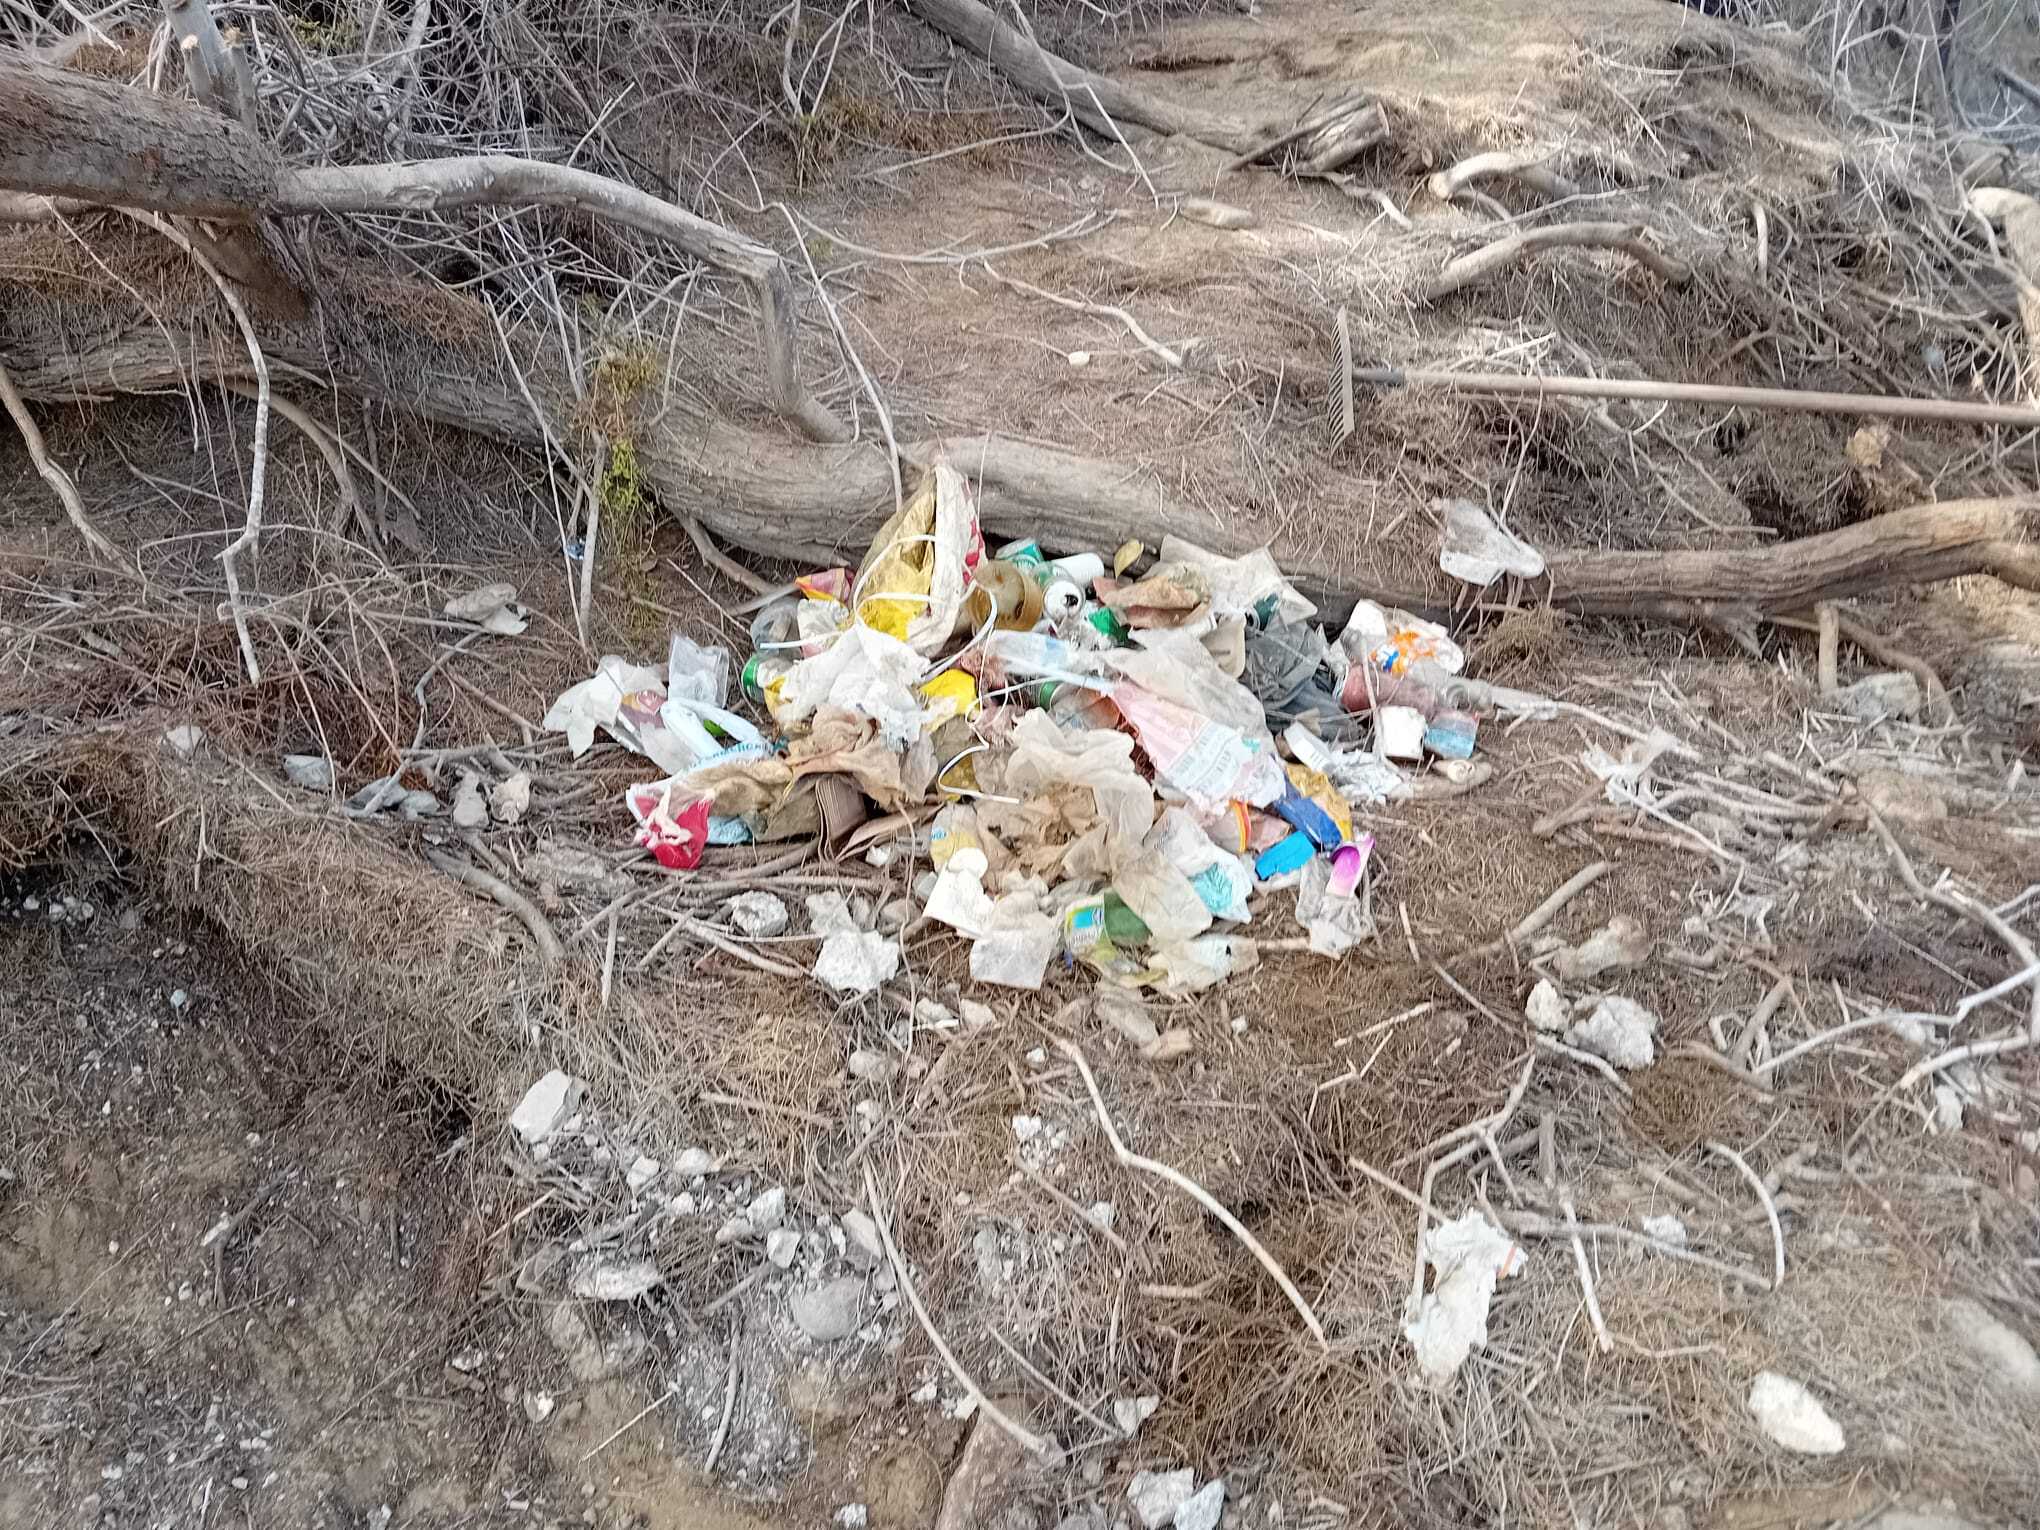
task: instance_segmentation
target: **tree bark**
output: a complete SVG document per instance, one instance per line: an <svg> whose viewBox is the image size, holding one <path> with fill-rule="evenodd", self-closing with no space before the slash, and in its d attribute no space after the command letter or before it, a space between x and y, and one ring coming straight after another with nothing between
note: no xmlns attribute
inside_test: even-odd
<svg viewBox="0 0 2040 1530"><path fill-rule="evenodd" d="M1226 116L1163 100L1067 61L1002 20L978 0L904 0L909 12L979 55L1030 95L1058 108L1066 106L1078 121L1105 137L1116 139L1126 123L1167 135L1182 135L1238 155L1250 148L1255 138L1245 124Z"/></svg>
<svg viewBox="0 0 2040 1530"><path fill-rule="evenodd" d="M1987 572L2024 589L2040 590L2040 494L1912 507L1832 532L1758 549L1658 552L1547 550L1547 576L1529 597L1578 614L1691 621L1733 612L1784 614L1864 591ZM721 540L761 555L823 565L859 555L895 505L888 459L878 444L810 444L738 419L682 413L678 406L660 421L643 423L636 443L640 471L661 503L698 519ZM1036 536L1051 552L1087 550L1175 534L1227 553L1247 552L1258 540L1229 534L1168 492L1148 469L987 435L900 443L905 458L924 466L943 453L980 483L980 518L989 536ZM265 337L269 357L353 394L538 451L545 447L541 426L507 374L464 355L393 354L382 347L328 344L337 314L327 313L327 327L288 325ZM232 352L185 338L175 345L151 324L53 352L32 353L0 323L0 358L25 396L54 402L177 389L197 371L226 381L243 374ZM1358 598L1441 613L1467 592L1442 574L1426 584L1393 586L1311 575L1309 558L1277 541L1272 550L1333 622ZM533 365L526 370L535 398L559 417L568 392Z"/></svg>
<svg viewBox="0 0 2040 1530"><path fill-rule="evenodd" d="M795 307L790 280L776 250L632 187L585 171L506 155L469 156L406 164L292 169L265 143L230 120L147 91L112 85L18 58L0 58L0 192L23 192L100 204L138 206L157 213L244 222L288 214L385 212L485 205L543 205L580 208L658 238L749 283L754 294L771 394L777 410L812 440L843 441L851 431L807 392L799 376Z"/></svg>

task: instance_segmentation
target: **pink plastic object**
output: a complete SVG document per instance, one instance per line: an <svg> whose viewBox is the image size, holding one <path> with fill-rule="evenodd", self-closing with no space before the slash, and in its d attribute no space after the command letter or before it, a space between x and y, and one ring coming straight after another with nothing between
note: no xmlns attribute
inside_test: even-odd
<svg viewBox="0 0 2040 1530"><path fill-rule="evenodd" d="M1340 846L1333 854L1329 890L1337 896L1352 896L1369 859L1374 842L1372 834L1363 834L1355 841Z"/></svg>
<svg viewBox="0 0 2040 1530"><path fill-rule="evenodd" d="M713 798L706 794L681 793L677 801L675 780L630 787L625 794L626 803L639 825L635 843L649 850L662 867L675 870L691 869L698 865L708 838L708 824Z"/></svg>

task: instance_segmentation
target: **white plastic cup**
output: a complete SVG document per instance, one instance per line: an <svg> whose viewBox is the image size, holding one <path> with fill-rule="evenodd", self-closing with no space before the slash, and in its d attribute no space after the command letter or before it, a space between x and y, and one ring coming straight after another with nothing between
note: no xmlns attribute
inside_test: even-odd
<svg viewBox="0 0 2040 1530"><path fill-rule="evenodd" d="M1048 579L1065 579L1076 585L1080 591L1087 591L1094 581L1104 575L1106 566L1101 556L1095 553L1082 553L1052 560L1045 565L1043 576Z"/></svg>
<svg viewBox="0 0 2040 1530"><path fill-rule="evenodd" d="M1423 712L1414 707L1387 706L1377 709L1374 715L1377 735L1381 751L1388 759L1415 761L1422 758L1426 720Z"/></svg>

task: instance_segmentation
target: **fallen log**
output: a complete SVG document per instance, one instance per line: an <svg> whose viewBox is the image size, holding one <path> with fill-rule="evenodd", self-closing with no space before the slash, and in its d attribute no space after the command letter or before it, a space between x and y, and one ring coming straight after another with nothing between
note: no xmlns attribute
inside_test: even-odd
<svg viewBox="0 0 2040 1530"><path fill-rule="evenodd" d="M786 267L774 249L621 182L563 165L502 155L466 156L403 164L295 168L238 123L159 94L73 74L20 57L0 57L0 191L139 208L160 214L249 223L273 216L386 212L493 205L574 207L636 229L746 282L752 290L773 403L785 418L813 440L846 441L851 431L808 393L799 375L796 307Z"/></svg>
<svg viewBox="0 0 2040 1530"><path fill-rule="evenodd" d="M1547 575L1525 586L1523 599L1585 615L1695 621L1731 613L1790 614L1848 595L1981 573L2040 591L2040 494L1915 506L1797 541L1750 549L1662 551L1546 550ZM824 563L858 555L895 506L890 465L880 444L805 443L762 424L675 408L638 426L637 459L648 488L676 514L695 517L720 540L759 555ZM1073 551L1175 534L1227 552L1244 552L1261 539L1225 529L1169 492L1152 469L988 435L900 443L904 459L924 467L944 452L979 482L981 519L991 536L1035 536L1050 550ZM405 354L385 343L342 346L332 336L362 334L371 321L344 316L329 297L324 324L281 325L264 337L270 359L301 376L327 378L344 392L539 451L564 417L568 390L529 357L523 367L535 401L554 415L543 428L505 367L466 356ZM0 320L0 356L24 397L55 402L174 390L198 374L232 382L247 362L230 351L144 325L123 326L99 340L33 351ZM1355 597L1433 611L1462 603L1467 589L1441 575L1420 586L1306 574L1302 584L1335 620ZM1278 537L1272 548L1284 565L1303 570L1322 563Z"/></svg>

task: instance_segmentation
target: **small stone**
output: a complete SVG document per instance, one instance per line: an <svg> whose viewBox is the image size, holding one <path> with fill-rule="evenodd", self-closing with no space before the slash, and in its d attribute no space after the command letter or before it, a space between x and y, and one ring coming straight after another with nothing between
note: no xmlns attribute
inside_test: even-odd
<svg viewBox="0 0 2040 1530"><path fill-rule="evenodd" d="M315 791L328 791L333 787L334 775L331 761L324 755L291 754L283 756L282 767L288 780L302 788Z"/></svg>
<svg viewBox="0 0 2040 1530"><path fill-rule="evenodd" d="M767 938L785 933L790 923L789 911L782 899L768 892L752 891L733 897L726 906L733 924L741 933L753 938Z"/></svg>
<svg viewBox="0 0 2040 1530"><path fill-rule="evenodd" d="M1551 963L1561 980L1571 983L1589 982L1610 970L1635 968L1648 959L1653 945L1649 931L1640 921L1626 914L1619 914L1578 946L1559 951Z"/></svg>
<svg viewBox="0 0 2040 1530"><path fill-rule="evenodd" d="M1874 674L1838 690L1833 699L1836 709L1865 723L1874 723L1893 717L1912 719L1920 714L1923 699L1919 680L1909 672L1896 671Z"/></svg>
<svg viewBox="0 0 2040 1530"><path fill-rule="evenodd" d="M572 1278L571 1289L575 1295L587 1300L608 1301L635 1300L662 1283L663 1278L656 1264L648 1259L617 1261L595 1259L584 1263Z"/></svg>
<svg viewBox="0 0 2040 1530"><path fill-rule="evenodd" d="M676 1215L693 1215L698 1209L694 1196L686 1192L680 1192L672 1197L668 1204L670 1211Z"/></svg>
<svg viewBox="0 0 2040 1530"><path fill-rule="evenodd" d="M1637 1002L1617 995L1600 996L1587 1019L1576 1022L1566 1034L1566 1043L1600 1057L1622 1069L1631 1070L1649 1067L1655 1058L1654 1037L1658 1023L1656 1015Z"/></svg>
<svg viewBox="0 0 2040 1530"><path fill-rule="evenodd" d="M1679 1248L1686 1248L1688 1241L1688 1233L1685 1225L1679 1217L1670 1214L1644 1215L1641 1223L1643 1231L1650 1236L1668 1245Z"/></svg>
<svg viewBox="0 0 2040 1530"><path fill-rule="evenodd" d="M1039 1116L1023 1115L1013 1116L1011 1123L1014 1134L1018 1140L1024 1143L1034 1140L1043 1131L1044 1123Z"/></svg>
<svg viewBox="0 0 2040 1530"><path fill-rule="evenodd" d="M2007 1392L2030 1399L2040 1398L2040 1358L2033 1345L1977 1301L1959 1297L1943 1304L1944 1323L1957 1340L1986 1367ZM2014 1412L2033 1404L2011 1401Z"/></svg>
<svg viewBox="0 0 2040 1530"><path fill-rule="evenodd" d="M675 1175L687 1181L706 1176L714 1170L714 1160L710 1154L697 1146L685 1149L673 1160L672 1169Z"/></svg>
<svg viewBox="0 0 2040 1530"><path fill-rule="evenodd" d="M172 992L169 997L169 1004L175 1010L181 1011L189 1006L190 996L185 990L177 989Z"/></svg>
<svg viewBox="0 0 2040 1530"><path fill-rule="evenodd" d="M195 725L188 724L170 728L161 737L165 748L178 757L187 759L196 753L206 740L206 735L203 729Z"/></svg>
<svg viewBox="0 0 2040 1530"><path fill-rule="evenodd" d="M796 1290L789 1295L789 1313L793 1321L807 1337L818 1342L834 1342L849 1337L858 1327L864 1303L864 1283L860 1278L845 1276L825 1282L818 1286Z"/></svg>
<svg viewBox="0 0 2040 1530"><path fill-rule="evenodd" d="M662 1165L659 1160L645 1155L638 1155L627 1172L626 1183L631 1194L636 1195L650 1185L660 1174Z"/></svg>
<svg viewBox="0 0 2040 1530"><path fill-rule="evenodd" d="M1135 1397L1115 1398L1112 1403L1112 1410L1115 1423L1123 1435L1130 1439L1135 1436L1139 1428L1156 1410L1159 1404L1158 1396L1150 1394Z"/></svg>
<svg viewBox="0 0 2040 1530"><path fill-rule="evenodd" d="M510 1116L510 1126L527 1146L534 1146L547 1139L574 1108L582 1092L581 1082L559 1069L548 1072L531 1086ZM173 995L172 1003L177 1006L177 996Z"/></svg>
<svg viewBox="0 0 2040 1530"><path fill-rule="evenodd" d="M837 1509L833 1517L833 1523L842 1530L865 1530L868 1520L867 1506L862 1503L845 1504Z"/></svg>
<svg viewBox="0 0 2040 1530"><path fill-rule="evenodd" d="M472 773L463 773L455 790L452 807L452 816L455 826L464 829L477 829L485 825L490 817L480 778Z"/></svg>
<svg viewBox="0 0 2040 1530"><path fill-rule="evenodd" d="M1092 1204L1087 1213L1091 1222L1102 1230L1108 1231L1112 1229L1116 1216L1116 1208L1113 1202L1102 1200Z"/></svg>
<svg viewBox="0 0 2040 1530"><path fill-rule="evenodd" d="M745 1211L746 1218L754 1230L764 1232L774 1229L783 1221L786 1207L786 1190L781 1187L771 1187L754 1197Z"/></svg>
<svg viewBox="0 0 2040 1530"><path fill-rule="evenodd" d="M522 1397L523 1410L529 1421L534 1425L544 1424L552 1415L556 1406L556 1400L551 1394L539 1392L525 1391Z"/></svg>
<svg viewBox="0 0 2040 1530"><path fill-rule="evenodd" d="M800 1240L799 1234L789 1229L781 1228L769 1232L766 1239L766 1255L771 1264L782 1270L789 1269L798 1252Z"/></svg>
<svg viewBox="0 0 2040 1530"><path fill-rule="evenodd" d="M1165 1473L1143 1471L1136 1474L1128 1488L1128 1497L1145 1530L1158 1530L1171 1523L1178 1511L1192 1497L1195 1486L1194 1472L1189 1467Z"/></svg>
<svg viewBox="0 0 2040 1530"><path fill-rule="evenodd" d="M1174 1519L1175 1530L1216 1530L1225 1504L1226 1488L1223 1479L1214 1479L1186 1500L1176 1512Z"/></svg>
<svg viewBox="0 0 2040 1530"><path fill-rule="evenodd" d="M869 1049L859 1049L852 1052L848 1060L848 1069L852 1076L865 1082L885 1082L894 1077L898 1070L896 1059Z"/></svg>
<svg viewBox="0 0 2040 1530"><path fill-rule="evenodd" d="M1567 1029L1571 1022L1569 1009L1555 985L1549 979L1540 979L1526 1001L1526 1015L1536 1029L1542 1032L1561 1033Z"/></svg>
<svg viewBox="0 0 2040 1530"><path fill-rule="evenodd" d="M964 1023L974 1029L995 1024L998 1015L988 1004L972 999L962 999L958 1005Z"/></svg>
<svg viewBox="0 0 2040 1530"><path fill-rule="evenodd" d="M1755 1376L1746 1404L1767 1437L1786 1449L1802 1454L1825 1455L1840 1453L1846 1444L1843 1430L1803 1383L1767 1370Z"/></svg>
<svg viewBox="0 0 2040 1530"><path fill-rule="evenodd" d="M861 1210L853 1209L843 1214L841 1224L845 1234L845 1256L850 1262L868 1267L875 1265L884 1258L883 1248L876 1224L870 1216Z"/></svg>

